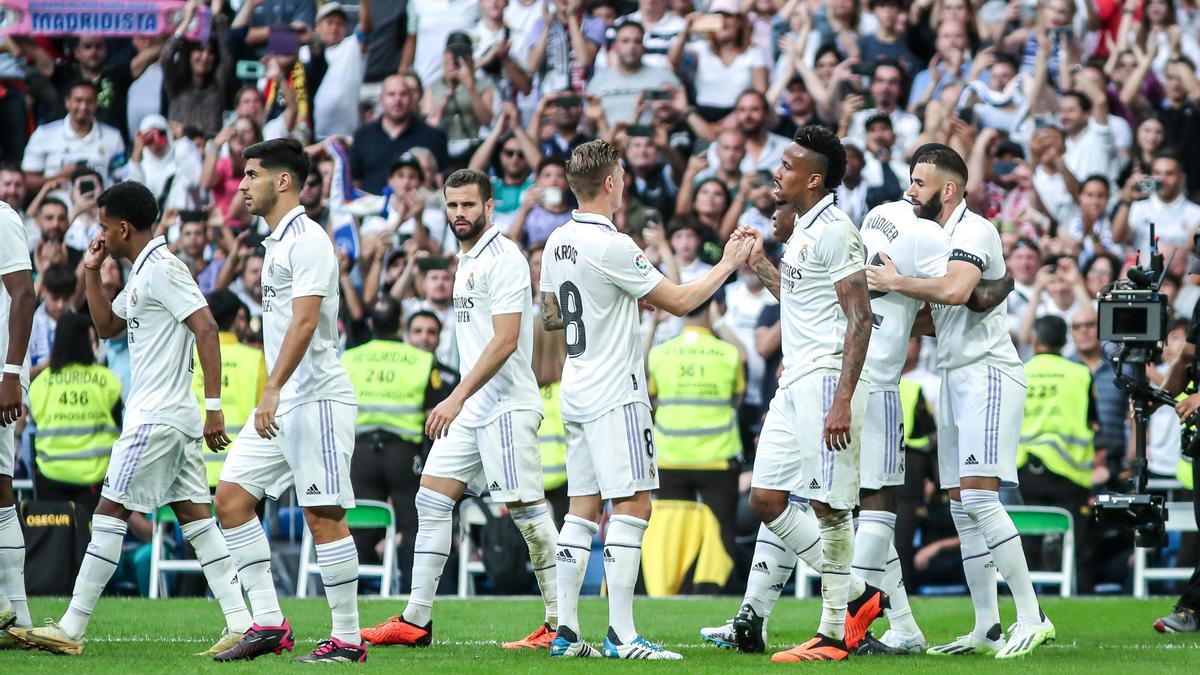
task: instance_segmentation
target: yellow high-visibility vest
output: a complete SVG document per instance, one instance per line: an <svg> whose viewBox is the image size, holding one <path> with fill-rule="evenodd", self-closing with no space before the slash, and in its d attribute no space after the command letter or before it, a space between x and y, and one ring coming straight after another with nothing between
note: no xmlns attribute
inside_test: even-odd
<svg viewBox="0 0 1200 675"><path fill-rule="evenodd" d="M121 386L113 372L103 365L70 364L56 371L46 370L31 382L29 391L30 411L37 426L36 447L36 461L39 472L51 480L78 485L92 485L102 481L107 470L112 446L120 433L112 412L121 399Z"/></svg>
<svg viewBox="0 0 1200 675"><path fill-rule="evenodd" d="M688 325L680 335L651 349L648 359L651 393L657 397L654 435L661 468L689 467L708 464L716 468L742 452L736 412L732 404L733 395L744 391L745 381L739 352L735 346L717 338L707 329Z"/></svg>
<svg viewBox="0 0 1200 675"><path fill-rule="evenodd" d="M358 402L356 426L359 434L375 431L384 431L393 434L410 443L418 444L422 442L426 418L425 405L425 394L430 385L434 362L433 354L397 340L377 339L344 352L342 362L351 380Z"/></svg>
<svg viewBox="0 0 1200 675"><path fill-rule="evenodd" d="M904 447L919 450L926 450L930 444L930 438L926 435L914 438L915 418L918 403L921 399L922 389L921 385L914 380L902 377L899 383L899 391L901 404L903 412L904 434Z"/></svg>
<svg viewBox="0 0 1200 675"><path fill-rule="evenodd" d="M1017 459L1018 467L1026 465L1029 456L1036 456L1048 470L1083 487L1090 488L1095 455L1094 434L1088 423L1089 396L1091 391L1091 374L1087 366L1075 363L1055 354L1038 354L1024 364L1028 387Z"/></svg>
<svg viewBox="0 0 1200 675"><path fill-rule="evenodd" d="M227 434L231 439L235 439L250 417L262 395L267 378L264 351L240 343L234 334L222 331L219 335L221 354L221 404ZM214 454L205 444L203 448L209 487L216 487L224 463L230 449ZM193 390L203 414L204 386L204 374L197 355L195 359L193 383Z"/></svg>
<svg viewBox="0 0 1200 675"><path fill-rule="evenodd" d="M555 381L544 386L540 389L543 402L543 415L538 431L539 444L542 462L544 490L549 491L558 488L567 483L565 433L560 406L560 382Z"/></svg>

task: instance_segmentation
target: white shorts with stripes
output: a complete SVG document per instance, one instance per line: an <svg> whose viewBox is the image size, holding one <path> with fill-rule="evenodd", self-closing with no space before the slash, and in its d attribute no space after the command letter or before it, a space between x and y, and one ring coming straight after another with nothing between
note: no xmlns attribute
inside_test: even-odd
<svg viewBox="0 0 1200 675"><path fill-rule="evenodd" d="M5 427L0 427L0 475L12 477L14 473L15 467L16 440L15 435L16 424L12 424Z"/></svg>
<svg viewBox="0 0 1200 675"><path fill-rule="evenodd" d="M639 492L656 490L659 485L656 453L653 442L653 424L649 406L637 401L613 408L594 420L583 423L564 421L567 454L566 463L569 497L600 494L603 499L617 499L629 497Z"/></svg>
<svg viewBox="0 0 1200 675"><path fill-rule="evenodd" d="M851 444L839 452L826 447L822 439L825 419L837 388L838 371L820 370L804 376L786 387L778 389L764 418L753 470L752 487L793 493L810 500L821 502L839 510L853 509L858 503L860 478L860 448L862 440L862 427L867 405L868 385L864 382L857 387L851 402Z"/></svg>
<svg viewBox="0 0 1200 675"><path fill-rule="evenodd" d="M295 486L298 503L302 506L338 506L351 509L354 505L354 496L350 478L350 465L355 439L356 406L328 400L300 404L285 413L275 415L279 431L274 439L261 438L254 426L254 412L249 418L233 444L221 472L220 481L237 484L256 497L276 499L290 486Z"/></svg>
<svg viewBox="0 0 1200 675"><path fill-rule="evenodd" d="M904 481L904 419L898 390L876 390L869 393L866 414L862 429L861 456L861 489L877 490L884 487L902 485Z"/></svg>
<svg viewBox="0 0 1200 675"><path fill-rule="evenodd" d="M158 424L144 424L125 429L114 444L108 469L103 482L102 496L132 511L151 514L163 505L183 501L206 504L211 502L203 454L205 450L201 439L191 438L173 426Z"/></svg>
<svg viewBox="0 0 1200 675"><path fill-rule="evenodd" d="M480 494L487 489L493 500L505 502L531 502L543 499L542 466L537 432L543 415L537 410L515 410L503 414L484 426L472 427L456 423L451 424L448 435L434 441L422 473L426 475L456 480L466 484L471 491Z"/></svg>
<svg viewBox="0 0 1200 675"><path fill-rule="evenodd" d="M959 487L960 476L999 477L1002 486L1017 486L1016 454L1022 424L1026 390L1023 373L1015 374L1004 369L982 363L941 371L942 377L938 410L938 462L941 488Z"/></svg>

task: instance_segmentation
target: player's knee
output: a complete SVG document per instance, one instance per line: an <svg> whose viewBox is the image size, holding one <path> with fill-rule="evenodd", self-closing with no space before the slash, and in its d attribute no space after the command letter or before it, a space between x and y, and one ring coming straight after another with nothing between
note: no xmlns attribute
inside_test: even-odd
<svg viewBox="0 0 1200 675"><path fill-rule="evenodd" d="M752 489L749 496L749 506L762 523L769 523L777 519L783 512L787 504L787 494L781 493Z"/></svg>
<svg viewBox="0 0 1200 675"><path fill-rule="evenodd" d="M893 487L884 487L878 490L862 490L860 498L860 510L865 511L887 511L895 514L897 507L897 490Z"/></svg>
<svg viewBox="0 0 1200 675"><path fill-rule="evenodd" d="M130 515L130 511L120 504L102 497L94 513L98 515L124 520L128 519Z"/></svg>
<svg viewBox="0 0 1200 675"><path fill-rule="evenodd" d="M240 526L255 517L254 509L257 502L253 497L238 485L222 481L218 483L214 501L215 511L223 529Z"/></svg>

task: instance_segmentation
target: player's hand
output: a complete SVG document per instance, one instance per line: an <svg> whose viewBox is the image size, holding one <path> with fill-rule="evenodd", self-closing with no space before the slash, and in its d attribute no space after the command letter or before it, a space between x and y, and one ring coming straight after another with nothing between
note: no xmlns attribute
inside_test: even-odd
<svg viewBox="0 0 1200 675"><path fill-rule="evenodd" d="M279 402L279 389L268 388L263 391L262 397L254 413L254 420L255 428L260 437L267 439L273 439L278 435L279 427L275 419L275 415Z"/></svg>
<svg viewBox="0 0 1200 675"><path fill-rule="evenodd" d="M764 248L764 239L761 232L749 226L743 225L735 230L731 235L731 239L735 237L741 239L752 240L752 245L748 259L749 262L754 262L764 257L765 253Z"/></svg>
<svg viewBox="0 0 1200 675"><path fill-rule="evenodd" d="M219 410L206 411L206 417L204 427L204 437L209 448L214 452L220 452L233 442L227 435L224 421L223 412Z"/></svg>
<svg viewBox="0 0 1200 675"><path fill-rule="evenodd" d="M104 242L98 234L90 243L83 259L83 263L86 268L98 271L103 261L109 256Z"/></svg>
<svg viewBox="0 0 1200 675"><path fill-rule="evenodd" d="M878 265L867 265L865 269L869 291L888 292L895 290L901 276L894 264L886 253L880 252L879 257L882 262Z"/></svg>
<svg viewBox="0 0 1200 675"><path fill-rule="evenodd" d="M0 384L0 427L7 427L11 424L15 424L22 416L22 388L19 374L5 373Z"/></svg>
<svg viewBox="0 0 1200 675"><path fill-rule="evenodd" d="M447 435L450 425L461 411L464 403L452 395L445 400L438 404L430 413L426 421L425 430L428 437L435 440Z"/></svg>
<svg viewBox="0 0 1200 675"><path fill-rule="evenodd" d="M832 405L826 416L823 432L823 440L827 448L839 451L849 447L851 439L850 429L851 417L849 400L841 397L835 397Z"/></svg>
<svg viewBox="0 0 1200 675"><path fill-rule="evenodd" d="M1175 409L1181 421L1186 420L1198 409L1200 409L1200 394L1192 394L1176 405Z"/></svg>
<svg viewBox="0 0 1200 675"><path fill-rule="evenodd" d="M735 269L740 268L750 256L756 244L756 240L752 237L746 236L731 237L725 246L722 261L730 265Z"/></svg>

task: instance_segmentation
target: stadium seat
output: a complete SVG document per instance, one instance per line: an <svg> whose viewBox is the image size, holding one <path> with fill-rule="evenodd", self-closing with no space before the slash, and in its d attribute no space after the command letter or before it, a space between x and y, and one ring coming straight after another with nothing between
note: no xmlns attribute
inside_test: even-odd
<svg viewBox="0 0 1200 675"><path fill-rule="evenodd" d="M812 568L802 560L798 559L796 564L795 573L793 577L795 586L794 594L797 599L804 599L812 596L812 580L820 581L820 572Z"/></svg>
<svg viewBox="0 0 1200 675"><path fill-rule="evenodd" d="M385 529L385 540L390 544L385 546L382 564L378 565L359 564L359 577L380 577L380 597L390 598L396 578L395 516L391 506L385 502L370 500L356 500L355 508L346 510L347 524L350 529ZM320 574L316 561L315 546L309 528L305 525L302 538L299 571L297 578L296 595L299 599L308 597L312 576Z"/></svg>
<svg viewBox="0 0 1200 675"><path fill-rule="evenodd" d="M177 526L178 522L175 513L168 504L159 508L153 519L153 532L151 544L151 567L149 583L149 598L154 599L161 597L167 597L167 588L165 576L166 572L187 573L203 573L199 561L194 558L188 559L170 559L165 557L163 533L166 526Z"/></svg>
<svg viewBox="0 0 1200 675"><path fill-rule="evenodd" d="M1193 572L1193 568L1173 567L1148 567L1147 548L1134 547L1134 576L1133 593L1136 598L1148 598L1148 582L1153 581L1188 580ZM1168 518L1165 525L1166 532L1196 532L1198 528L1192 502L1168 502L1166 507Z"/></svg>
<svg viewBox="0 0 1200 675"><path fill-rule="evenodd" d="M1075 536L1073 518L1070 512L1058 507L1009 505L1006 508L1019 534L1025 536L1061 535L1063 540L1062 547L1061 566L1059 570L1030 570L1030 580L1035 584L1054 584L1059 586L1061 597L1070 597L1074 594L1075 574ZM1003 582L997 571L998 579Z"/></svg>

